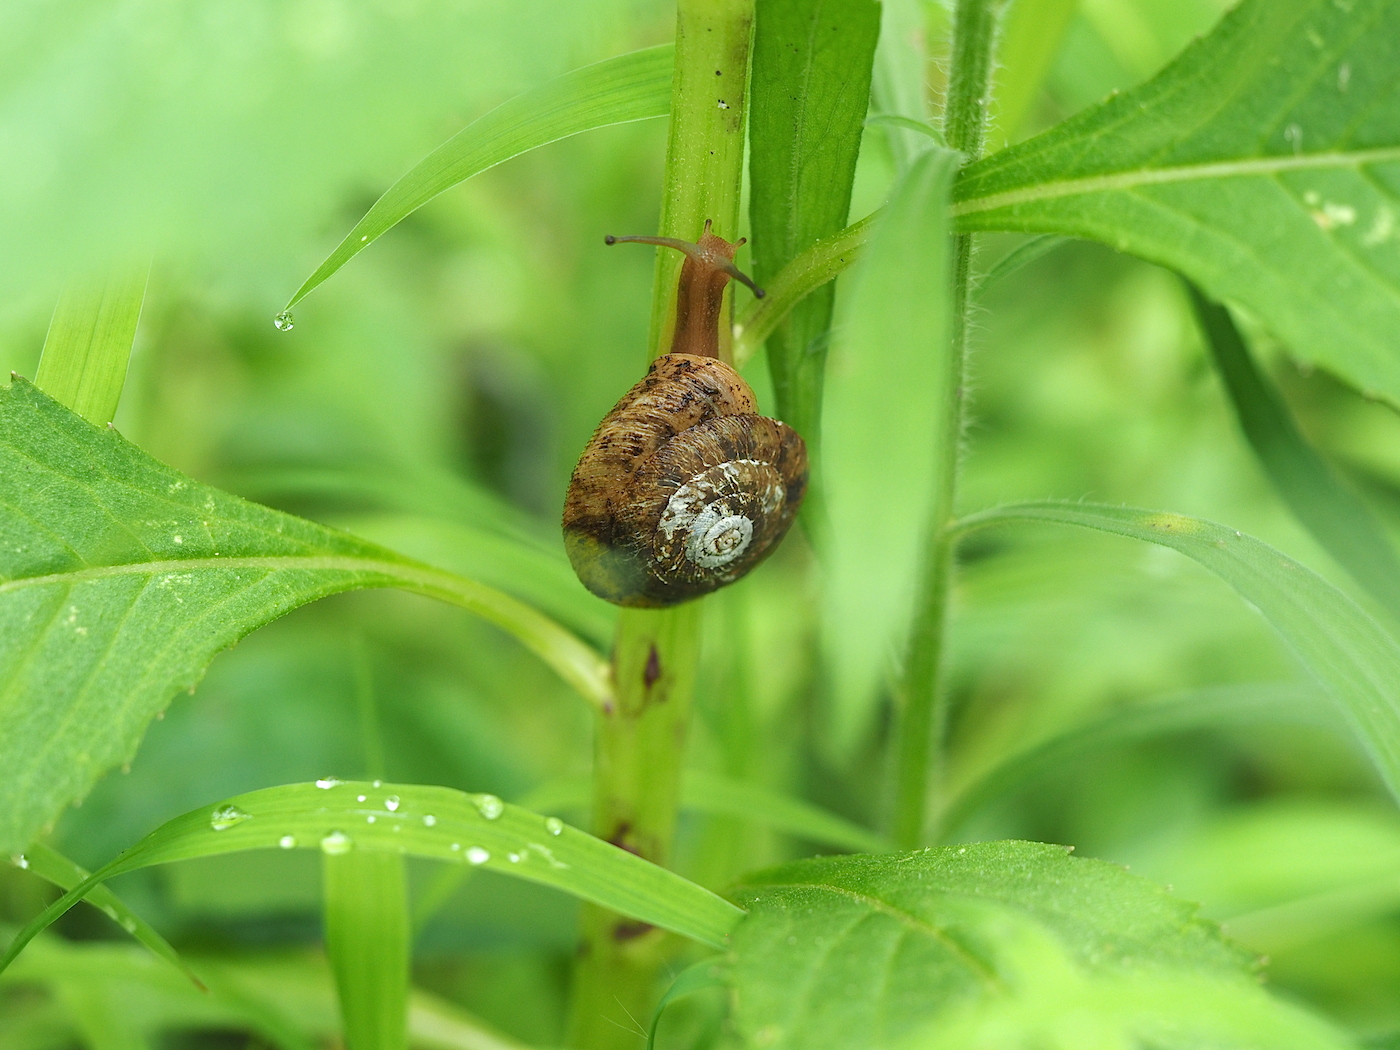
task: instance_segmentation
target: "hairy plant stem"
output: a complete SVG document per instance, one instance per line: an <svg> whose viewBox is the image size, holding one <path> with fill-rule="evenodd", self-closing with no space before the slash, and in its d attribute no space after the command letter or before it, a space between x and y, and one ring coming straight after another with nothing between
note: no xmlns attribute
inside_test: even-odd
<svg viewBox="0 0 1400 1050"><path fill-rule="evenodd" d="M972 249L970 233L953 237L950 306L950 337L951 373L960 380L949 385L944 415L946 422L938 447L942 467L926 544L926 560L900 693L901 706L894 741L894 808L891 832L896 844L907 849L921 845L925 838L930 788L941 777L948 715L948 700L943 661L953 558L946 527L953 521L964 414L963 382L968 334L969 283ZM948 146L964 154L966 163L978 159L984 141L997 31L1007 0L958 0L953 30L952 59L943 128Z"/></svg>
<svg viewBox="0 0 1400 1050"><path fill-rule="evenodd" d="M596 714L594 755L594 834L661 865L669 863L679 801L679 786L699 646L700 606L693 602L668 610L623 609L613 652L614 698ZM659 235L695 241L709 219L716 234L731 241L737 237L753 0L678 0L675 74ZM662 933L604 909L586 905L582 914L580 955L575 970L566 1043L577 1050L632 1050L641 1045L656 999L658 977L667 952ZM676 287L682 260L676 251L658 251L648 357L667 352L674 326ZM731 359L728 299L720 321L720 356Z"/></svg>

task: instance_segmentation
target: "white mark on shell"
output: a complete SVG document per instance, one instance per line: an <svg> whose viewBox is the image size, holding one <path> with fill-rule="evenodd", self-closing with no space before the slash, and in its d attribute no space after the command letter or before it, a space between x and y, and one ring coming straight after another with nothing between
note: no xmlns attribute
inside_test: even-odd
<svg viewBox="0 0 1400 1050"><path fill-rule="evenodd" d="M730 502L746 468L772 473L772 467L760 461L745 459L720 464L690 479L679 487L670 498L658 524L658 531L667 545L675 544L677 532L681 534L681 548L689 562L706 569L721 568L741 557L751 544L756 523ZM782 484L776 480L762 493L761 512L765 515L776 513L786 495Z"/></svg>

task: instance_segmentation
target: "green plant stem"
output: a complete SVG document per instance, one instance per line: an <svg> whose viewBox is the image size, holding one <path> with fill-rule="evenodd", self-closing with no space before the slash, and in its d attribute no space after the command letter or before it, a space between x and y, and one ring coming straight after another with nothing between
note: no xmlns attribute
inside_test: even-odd
<svg viewBox="0 0 1400 1050"><path fill-rule="evenodd" d="M361 849L323 858L324 921L327 952L335 978L347 1050L404 1050L407 1044L407 1008L410 934L404 857Z"/></svg>
<svg viewBox="0 0 1400 1050"><path fill-rule="evenodd" d="M594 753L594 833L659 865L669 863L679 803L680 778L699 646L700 606L692 603L668 610L622 610L613 653L613 699L598 709ZM754 0L678 0L674 84L659 234L695 241L709 219L715 233L733 241L737 236L745 129L745 102ZM632 1050L641 1044L656 1001L658 975L666 957L662 933L614 913L589 905L581 917L582 940L572 993L567 1044L577 1050ZM669 348L681 258L674 251L658 251L648 357L664 353ZM720 356L731 357L729 324L721 322Z"/></svg>
<svg viewBox="0 0 1400 1050"><path fill-rule="evenodd" d="M925 837L930 787L940 773L945 744L948 701L943 664L953 556L946 528L953 520L964 413L963 382L949 384L939 451L943 463L926 545L927 556L900 694L901 704L893 745L895 773L892 837L898 846L910 848L920 845ZM984 141L996 38L1005 0L959 0L955 15L952 58L943 132L950 147L964 154L967 161L977 160ZM949 347L952 375L963 376L968 338L968 304L972 249L971 234L955 235L952 248L951 337Z"/></svg>

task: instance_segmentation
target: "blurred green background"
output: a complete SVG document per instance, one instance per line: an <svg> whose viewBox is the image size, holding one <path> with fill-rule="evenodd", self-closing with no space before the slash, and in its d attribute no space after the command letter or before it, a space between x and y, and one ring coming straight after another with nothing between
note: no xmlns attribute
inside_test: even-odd
<svg viewBox="0 0 1400 1050"><path fill-rule="evenodd" d="M651 255L602 247L604 233L649 233L657 224L664 121L614 127L552 145L488 172L426 206L300 305L290 334L270 322L289 294L393 177L469 120L518 91L577 65L669 39L672 9L662 0L426 4L415 0L216 0L184 7L147 0L10 0L0 25L0 365L31 377L61 281L149 253L155 265L117 428L153 454L200 479L468 572L457 529L525 538L562 566L556 519L571 466L595 423L643 369ZM1061 841L1172 886L1270 961L1269 981L1371 1035L1400 1027L1400 821L1343 733L1302 711L1307 685L1260 619L1221 583L1175 553L1096 535L1027 528L970 540L955 599L953 786L970 783L1009 754L1093 720L1175 695L1212 714L1152 735L1127 733L1011 780L1010 789L968 812L956 835ZM588 775L589 715L550 672L504 635L457 610L388 591L326 599L258 632L216 661L205 681L152 728L128 774L111 776L55 829L54 844L85 865L99 864L168 817L229 794L326 775L359 776L381 746L389 779L494 792L511 800ZM1355 596L1355 588L1279 504L1242 440L1174 277L1098 246L1069 243L987 290L978 303L963 509L1019 498L1081 498L1174 510L1230 523L1300 559ZM751 577L710 601L692 764L799 795L868 824L883 817L878 740L840 766L824 757L813 667L815 565L800 537ZM447 894L417 940L416 980L529 1044L558 1042L575 906L560 894L484 874L444 887L428 865L412 869L419 903ZM250 853L129 875L113 886L184 950L255 960L319 943L317 857ZM1022 137L1152 73L1226 6L1213 0L1081 0ZM1395 530L1400 523L1400 419L1323 374L1304 372L1259 333L1255 345L1308 433ZM743 869L818 849L733 820L686 817L679 868L719 889ZM559 572L553 613L606 647L612 612ZM852 218L879 205L891 172L882 132L870 130ZM23 872L0 871L0 919L26 920L48 892ZM121 931L95 911L77 910L58 927L68 939L115 939ZM37 993L15 984L0 993L0 1034L32 1008ZM943 8L927 6L930 97L938 98ZM989 237L977 261L984 269L1018 240ZM244 1045L193 1035L171 1046ZM763 398L763 360L748 369Z"/></svg>

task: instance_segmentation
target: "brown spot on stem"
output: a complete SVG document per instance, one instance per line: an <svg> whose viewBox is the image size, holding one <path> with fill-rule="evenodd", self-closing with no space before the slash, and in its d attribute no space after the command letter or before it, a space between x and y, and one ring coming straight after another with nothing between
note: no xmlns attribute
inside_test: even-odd
<svg viewBox="0 0 1400 1050"><path fill-rule="evenodd" d="M614 940L620 942L626 942L644 935L654 928L651 924L638 921L625 921L614 926L612 934Z"/></svg>
<svg viewBox="0 0 1400 1050"><path fill-rule="evenodd" d="M650 650L643 676L646 689L650 690L661 677L662 671L658 652L656 647L653 643Z"/></svg>

